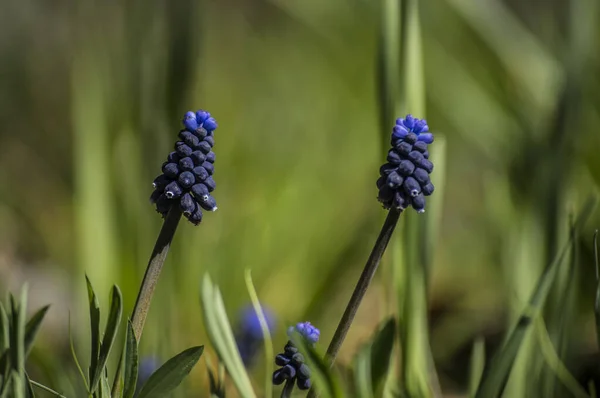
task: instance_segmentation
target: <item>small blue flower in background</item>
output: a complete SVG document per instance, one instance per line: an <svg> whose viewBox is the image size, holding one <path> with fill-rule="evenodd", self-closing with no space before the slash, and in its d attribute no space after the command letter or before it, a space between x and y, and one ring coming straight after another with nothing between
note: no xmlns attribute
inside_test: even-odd
<svg viewBox="0 0 600 398"><path fill-rule="evenodd" d="M164 217L173 205L178 205L186 218L196 226L201 222L203 215L202 210L211 211L217 210L216 200L209 194L215 189L216 185L212 177L214 170L215 155L212 151L214 144L214 132L217 127L215 119L207 112L202 109L196 112L188 111L184 116L182 122L185 128L179 132L180 140L175 143L174 151L170 153L162 167L162 173L153 181L154 191L150 198L151 203L155 204L157 211Z"/></svg>
<svg viewBox="0 0 600 398"><path fill-rule="evenodd" d="M139 362L138 369L138 376L136 386L136 390L139 391L144 384L148 379L161 365L161 361L155 356L147 356L141 358Z"/></svg>
<svg viewBox="0 0 600 398"><path fill-rule="evenodd" d="M249 305L242 310L240 318L240 324L239 329L236 335L236 340L239 352L243 361L246 366L250 366L263 343L263 335L259 319L252 305ZM272 332L275 328L276 323L274 314L267 308L262 305L262 311L265 317L270 332Z"/></svg>
<svg viewBox="0 0 600 398"><path fill-rule="evenodd" d="M311 387L310 370L304 362L304 357L290 339L284 348L284 352L276 356L275 363L282 368L276 370L273 374L273 383L278 386L286 381L293 383L295 380L297 387L301 390L306 390ZM308 322L303 322L288 328L288 336L291 336L296 330L309 343L314 345L319 340L320 334L319 330Z"/></svg>
<svg viewBox="0 0 600 398"><path fill-rule="evenodd" d="M416 118L411 115L397 119L396 124L393 128L391 142L392 148L388 151L387 162L380 169L380 177L377 181L378 195L378 200L382 203L384 208L389 209L393 207L399 210L403 210L411 206L420 213L425 212L425 197L433 193L434 187L430 179L430 174L433 170L433 165L429 159L428 144L432 143L434 139L425 120Z"/></svg>

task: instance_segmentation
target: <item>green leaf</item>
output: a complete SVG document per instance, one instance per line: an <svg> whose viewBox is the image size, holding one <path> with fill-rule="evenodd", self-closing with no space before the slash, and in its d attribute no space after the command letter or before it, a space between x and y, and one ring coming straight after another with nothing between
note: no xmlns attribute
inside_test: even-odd
<svg viewBox="0 0 600 398"><path fill-rule="evenodd" d="M0 353L7 349L9 345L9 321L4 307L0 301Z"/></svg>
<svg viewBox="0 0 600 398"><path fill-rule="evenodd" d="M69 338L70 348L71 354L75 362L77 368L79 372L85 386L87 392L90 394L90 392L86 377L84 372L77 357L72 337L71 329L70 312L69 315Z"/></svg>
<svg viewBox="0 0 600 398"><path fill-rule="evenodd" d="M370 360L371 348L370 344L367 344L359 350L354 360L354 379L356 394L358 398L373 398L373 388L371 382L371 365Z"/></svg>
<svg viewBox="0 0 600 398"><path fill-rule="evenodd" d="M102 373L98 389L98 394L99 398L111 398L111 391L110 387L106 370Z"/></svg>
<svg viewBox="0 0 600 398"><path fill-rule="evenodd" d="M49 305L42 308L36 312L33 316L27 323L25 327L25 359L27 358L33 346L33 343L46 313L50 306Z"/></svg>
<svg viewBox="0 0 600 398"><path fill-rule="evenodd" d="M24 380L19 373L15 370L13 370L11 374L11 381L12 395L10 395L10 398L25 398L25 395Z"/></svg>
<svg viewBox="0 0 600 398"><path fill-rule="evenodd" d="M265 357L266 358L265 363L265 386L264 395L271 398L273 389L272 376L274 369L272 357L274 359L274 351L271 337L268 324L264 314L257 294L252 281L250 269L245 270L245 280L247 289L255 312L256 312L260 325L264 343Z"/></svg>
<svg viewBox="0 0 600 398"><path fill-rule="evenodd" d="M118 287L114 285L111 292L110 309L108 320L105 328L104 335L101 345L96 369L93 377L90 383L91 388L91 392L94 392L98 385L101 376L105 371L106 363L116 337L122 314L122 296Z"/></svg>
<svg viewBox="0 0 600 398"><path fill-rule="evenodd" d="M23 286L21 293L21 299L20 303L17 303L12 296L10 297L11 309L10 323L11 327L10 332L10 345L9 354L11 365L11 369L17 373L18 379L14 381L21 384L13 387L20 389L22 394L24 389L24 356L25 348L24 350L25 327L26 319L27 297L27 286Z"/></svg>
<svg viewBox="0 0 600 398"><path fill-rule="evenodd" d="M244 398L254 398L256 397L249 377L241 359L233 334L229 321L228 321L222 298L218 288L213 285L208 275L205 275L201 295L202 314L207 332L210 340L220 359L227 369L240 395Z"/></svg>
<svg viewBox="0 0 600 398"><path fill-rule="evenodd" d="M378 391L386 377L389 367L394 344L394 339L396 331L396 324L394 318L390 318L376 335L371 348L370 362L371 374L371 384L375 392Z"/></svg>
<svg viewBox="0 0 600 398"><path fill-rule="evenodd" d="M90 311L91 341L91 354L89 372L90 386L94 386L92 382L97 371L100 346L100 312L99 303L90 280L86 274L86 281ZM94 387L92 387L91 393L94 391Z"/></svg>
<svg viewBox="0 0 600 398"><path fill-rule="evenodd" d="M200 346L187 349L169 360L149 377L136 398L163 398L180 384L184 378L188 375L203 353L204 346Z"/></svg>
<svg viewBox="0 0 600 398"><path fill-rule="evenodd" d="M484 371L481 382L475 396L477 398L493 398L501 396L524 338L531 325L535 315L539 313L549 292L559 267L572 244L574 234L570 234L569 238L552 263L547 266L540 277L526 307L520 317L503 348L496 355L490 364ZM598 199L594 196L587 200L573 227L574 230L579 230L592 212Z"/></svg>
<svg viewBox="0 0 600 398"><path fill-rule="evenodd" d="M129 320L126 335L126 342L124 360L124 369L123 398L132 398L135 392L138 374L138 345L132 325Z"/></svg>

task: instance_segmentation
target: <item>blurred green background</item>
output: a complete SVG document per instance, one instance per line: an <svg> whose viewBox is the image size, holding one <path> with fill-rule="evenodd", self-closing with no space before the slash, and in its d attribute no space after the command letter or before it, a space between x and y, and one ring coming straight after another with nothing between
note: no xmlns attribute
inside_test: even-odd
<svg viewBox="0 0 600 398"><path fill-rule="evenodd" d="M274 348L282 348L288 324L308 320L322 329L322 347L328 344L385 216L377 201L375 182L395 117L382 121L381 34L383 2L362 0L82 1L0 0L0 291L15 291L28 281L31 309L52 303L30 364L41 380L73 397L79 387L68 349L69 312L78 350L85 359L87 324L84 272L89 275L106 308L110 285L118 283L124 294L126 312L131 308L161 221L148 201L152 182L175 140L185 110L208 109L217 120L215 194L220 210L206 215L199 228L182 222L157 290L139 353L167 358L189 346L207 343L198 302L201 276L208 271L223 292L232 323L248 301L243 270L250 267L260 299L279 317ZM595 0L423 0L419 2L427 115L414 114L427 117L431 130L446 138L446 164L433 172L446 177L442 216L429 283L429 323L432 353L446 397L465 395L471 349L474 339L484 337L488 353L496 349L526 301L543 266L551 260L568 231L568 216L600 183L600 7ZM578 238L575 270L561 274L546 308L548 330L563 361L584 386L600 369L594 330L593 305L595 289L591 239L600 221L598 210ZM346 364L386 314L395 312L391 260L386 256L343 347L339 362ZM506 397L545 396L560 388L544 382L543 360L534 334L510 379ZM201 362L178 396L207 396L205 365ZM255 369L258 392L262 383L260 360ZM525 392L535 380L536 393Z"/></svg>

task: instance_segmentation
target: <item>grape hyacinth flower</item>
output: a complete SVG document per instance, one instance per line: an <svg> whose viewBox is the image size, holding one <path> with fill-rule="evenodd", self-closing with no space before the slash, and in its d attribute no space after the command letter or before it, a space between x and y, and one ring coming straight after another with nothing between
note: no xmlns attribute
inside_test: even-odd
<svg viewBox="0 0 600 398"><path fill-rule="evenodd" d="M295 383L300 390L306 390L311 387L310 370L304 362L304 356L294 344L291 339L292 335L296 332L305 340L307 344L313 345L319 340L320 334L319 330L308 322L303 322L288 328L288 335L290 339L284 347L284 352L276 356L275 363L281 367L273 373L273 384L278 385L287 382L282 393L281 397L288 397L293 389Z"/></svg>
<svg viewBox="0 0 600 398"><path fill-rule="evenodd" d="M170 153L162 167L162 173L153 181L154 191L149 199L163 217L164 221L149 260L130 319L136 340L140 341L152 298L173 239L182 215L196 226L202 221L202 209L212 211L217 209L215 200L210 193L214 190L216 185L213 179L215 155L212 149L214 145L214 132L217 127L215 119L206 111L200 110L196 112L187 112L182 121L185 128L179 132L180 140L175 143L174 151ZM116 396L121 387L122 378L120 377L123 361L118 361L117 370L113 379L112 394Z"/></svg>
<svg viewBox="0 0 600 398"><path fill-rule="evenodd" d="M217 210L216 202L211 194L216 185L212 177L214 170L215 155L212 149L214 145L214 132L217 127L215 119L206 111L200 110L194 113L190 111L186 113L182 122L185 128L179 132L179 141L175 142L174 151L170 153L162 167L162 173L153 181L154 191L150 197L151 203L155 204L157 210L164 218L172 205L178 205L185 217L196 226L201 222L203 214L202 210L211 211Z"/></svg>
<svg viewBox="0 0 600 398"><path fill-rule="evenodd" d="M387 161L380 169L380 178L376 181L379 192L378 199L389 212L371 253L338 325L326 354L329 364L333 364L364 296L386 249L402 211L411 207L421 214L425 209L425 196L432 195L434 188L429 176L433 169L433 164L429 159L428 145L433 142L433 135L424 119L415 118L410 114L403 118L398 118L392 131L391 142L392 147L387 156ZM315 396L311 390L309 397Z"/></svg>
<svg viewBox="0 0 600 398"><path fill-rule="evenodd" d="M161 363L157 357L153 356L144 356L140 361L138 367L138 374L136 386L136 390L139 392L141 388L154 372L160 367Z"/></svg>
<svg viewBox="0 0 600 398"><path fill-rule="evenodd" d="M264 339L259 319L257 314L253 306L249 305L243 309L241 316L241 320L239 329L236 335L236 343L245 366L250 366L263 342ZM275 317L272 312L263 306L262 311L265 317L269 331L272 332L275 327Z"/></svg>
<svg viewBox="0 0 600 398"><path fill-rule="evenodd" d="M425 211L425 197L433 194L434 188L429 175L433 170L433 164L429 159L428 144L433 143L433 134L429 130L425 120L415 118L411 115L407 115L406 118L398 118L394 127L391 142L392 148L388 151L387 162L380 169L380 177L376 184L379 191L378 199L387 210L393 207L402 211L411 205L419 214Z"/></svg>

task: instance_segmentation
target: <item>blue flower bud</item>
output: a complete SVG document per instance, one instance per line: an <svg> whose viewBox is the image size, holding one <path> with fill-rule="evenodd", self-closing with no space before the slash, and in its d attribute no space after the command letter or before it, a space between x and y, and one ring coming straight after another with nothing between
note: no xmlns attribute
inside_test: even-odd
<svg viewBox="0 0 600 398"><path fill-rule="evenodd" d="M184 130L179 133L179 137L183 140L185 144L191 147L197 146L200 141L195 135L190 132Z"/></svg>
<svg viewBox="0 0 600 398"><path fill-rule="evenodd" d="M407 177L404 182L403 185L405 192L414 198L415 197L421 192L421 188L417 181L412 177Z"/></svg>
<svg viewBox="0 0 600 398"><path fill-rule="evenodd" d="M288 330L288 336L291 336L294 330L301 334L303 337L311 343L316 343L319 339L320 335L320 331L309 322L300 322L302 323L297 323L295 327L290 327Z"/></svg>
<svg viewBox="0 0 600 398"><path fill-rule="evenodd" d="M417 135L413 133L409 133L404 139L404 141L412 145L413 143L414 145L417 141Z"/></svg>
<svg viewBox="0 0 600 398"><path fill-rule="evenodd" d="M408 128L408 129L412 129L414 126L415 121L414 117L410 114L408 114L405 118L403 122L404 126Z"/></svg>
<svg viewBox="0 0 600 398"><path fill-rule="evenodd" d="M193 160L195 165L198 166L202 164L205 160L206 159L206 155L200 151L194 151L191 155L192 160Z"/></svg>
<svg viewBox="0 0 600 398"><path fill-rule="evenodd" d="M399 155L403 156L407 156L412 150L413 149L412 145L407 142L402 141L398 143L395 147L395 148Z"/></svg>
<svg viewBox="0 0 600 398"><path fill-rule="evenodd" d="M430 182L429 173L425 170L421 168L416 168L413 173L413 176L419 183L422 186Z"/></svg>
<svg viewBox="0 0 600 398"><path fill-rule="evenodd" d="M385 185L387 184L387 178L386 176L382 176L376 181L376 185L378 189L380 189Z"/></svg>
<svg viewBox="0 0 600 398"><path fill-rule="evenodd" d="M173 163L167 163L163 166L162 170L165 176L172 178L176 178L177 177L179 173L179 169L177 164Z"/></svg>
<svg viewBox="0 0 600 398"><path fill-rule="evenodd" d="M425 210L425 199L422 193L412 198L412 207L419 213L423 213Z"/></svg>
<svg viewBox="0 0 600 398"><path fill-rule="evenodd" d="M429 144L433 143L434 139L434 137L432 133L420 133L417 140L422 141L428 144Z"/></svg>
<svg viewBox="0 0 600 398"><path fill-rule="evenodd" d="M206 156L206 161L211 162L209 163L214 163L216 159L216 157L215 153L211 151Z"/></svg>
<svg viewBox="0 0 600 398"><path fill-rule="evenodd" d="M207 154L210 152L212 147L210 145L206 140L206 137L205 140L201 141L195 148L196 150L200 150L202 153Z"/></svg>
<svg viewBox="0 0 600 398"><path fill-rule="evenodd" d="M184 188L188 188L194 185L195 183L195 178L193 173L189 171L184 171L179 175L178 180L179 184Z"/></svg>
<svg viewBox="0 0 600 398"><path fill-rule="evenodd" d="M292 356L292 363L298 367L302 364L303 364L305 360L303 355L299 352Z"/></svg>
<svg viewBox="0 0 600 398"><path fill-rule="evenodd" d="M303 362L298 368L298 377L303 379L307 379L310 378L311 374L310 368L305 364Z"/></svg>
<svg viewBox="0 0 600 398"><path fill-rule="evenodd" d="M208 172L204 167L200 166L193 168L193 173L196 178L197 182L201 182L205 180L209 177L209 173Z"/></svg>
<svg viewBox="0 0 600 398"><path fill-rule="evenodd" d="M204 120L203 126L207 131L211 131L215 130L218 126L215 119L211 117L209 117L205 122Z"/></svg>
<svg viewBox="0 0 600 398"><path fill-rule="evenodd" d="M155 189L152 193L150 197L150 202L151 204L155 204L160 196L163 194L163 190L161 189Z"/></svg>
<svg viewBox="0 0 600 398"><path fill-rule="evenodd" d="M386 184L379 189L378 198L379 202L388 202L392 200L394 196L394 190Z"/></svg>
<svg viewBox="0 0 600 398"><path fill-rule="evenodd" d="M188 219L192 224L197 225L201 223L203 216L202 210L198 204L196 204L194 212L189 216L187 216Z"/></svg>
<svg viewBox="0 0 600 398"><path fill-rule="evenodd" d="M214 137L210 135L208 135L208 136L204 138L204 141L208 143L211 147L211 148L213 147L215 142L214 141Z"/></svg>
<svg viewBox="0 0 600 398"><path fill-rule="evenodd" d="M275 385L279 385L283 383L286 380L281 370L276 370L273 374L273 384Z"/></svg>
<svg viewBox="0 0 600 398"><path fill-rule="evenodd" d="M210 192L211 192L216 188L216 184L212 177L208 177L203 183L206 185L209 191Z"/></svg>
<svg viewBox="0 0 600 398"><path fill-rule="evenodd" d="M426 121L423 119L419 120L417 119L413 126L412 130L415 134L419 135L420 133L428 131L428 127Z"/></svg>
<svg viewBox="0 0 600 398"><path fill-rule="evenodd" d="M170 153L167 158L167 161L172 163L176 163L180 160L180 156L174 151Z"/></svg>
<svg viewBox="0 0 600 398"><path fill-rule="evenodd" d="M169 210L171 205L171 201L167 198L165 194L163 194L157 199L156 204L156 210L163 215L167 215L166 214Z"/></svg>
<svg viewBox="0 0 600 398"><path fill-rule="evenodd" d="M198 110L195 115L198 122L198 123L202 124L203 123L211 116L209 112L202 110Z"/></svg>
<svg viewBox="0 0 600 398"><path fill-rule="evenodd" d="M175 150L177 154L178 155L182 158L185 157L189 157L192 153L193 152L191 147L190 147L184 143L181 144L176 146Z"/></svg>
<svg viewBox="0 0 600 398"><path fill-rule="evenodd" d="M191 191L194 195L196 199L196 200L200 201L201 200L206 200L208 199L203 199L204 197L209 195L209 190L206 185L202 184L204 183L198 183L200 184L196 184L191 187Z"/></svg>
<svg viewBox="0 0 600 398"><path fill-rule="evenodd" d="M182 193L182 189L178 183L174 181L173 181L165 187L165 192L164 190L165 196L169 199L174 199L180 197Z"/></svg>
<svg viewBox="0 0 600 398"><path fill-rule="evenodd" d="M409 160L411 160L414 164L418 164L420 161L424 159L423 154L418 151L411 151L408 156Z"/></svg>
<svg viewBox="0 0 600 398"><path fill-rule="evenodd" d="M165 175L163 174L162 174L155 178L155 179L152 184L155 189L162 191L166 185L172 181L172 180Z"/></svg>
<svg viewBox="0 0 600 398"><path fill-rule="evenodd" d="M199 141L202 141L208 134L208 132L203 127L199 127L198 129L193 132L193 134L197 137Z"/></svg>
<svg viewBox="0 0 600 398"><path fill-rule="evenodd" d="M214 165L212 163L205 161L202 165L202 167L206 169L211 176L214 172Z"/></svg>
<svg viewBox="0 0 600 398"><path fill-rule="evenodd" d="M208 211L216 211L217 209L216 200L210 195L204 195L203 197L198 199L198 202L202 208Z"/></svg>
<svg viewBox="0 0 600 398"><path fill-rule="evenodd" d="M392 136L397 139L404 139L409 132L408 131L404 126L396 125L395 127L394 125Z"/></svg>
<svg viewBox="0 0 600 398"><path fill-rule="evenodd" d="M400 164L401 160L400 155L393 150L388 151L387 160L390 163L395 165Z"/></svg>
<svg viewBox="0 0 600 398"><path fill-rule="evenodd" d="M283 354L278 354L275 359L275 363L279 366L284 366L290 363L291 361L292 360L285 355Z"/></svg>
<svg viewBox="0 0 600 398"><path fill-rule="evenodd" d="M180 202L180 206L182 211L184 215L188 216L190 215L195 211L196 207L196 202L190 193L186 193L181 196Z"/></svg>
<svg viewBox="0 0 600 398"><path fill-rule="evenodd" d="M421 141L417 141L413 146L413 149L423 153L427 151L427 145L425 142Z"/></svg>
<svg viewBox="0 0 600 398"><path fill-rule="evenodd" d="M180 158L179 165L180 170L185 171L189 171L193 169L194 167L194 163L191 157L186 157L181 159Z"/></svg>
<svg viewBox="0 0 600 398"><path fill-rule="evenodd" d="M425 159L429 159L429 153L427 150L423 152L423 156Z"/></svg>
<svg viewBox="0 0 600 398"><path fill-rule="evenodd" d="M396 188L402 184L404 180L403 179L397 172L393 172L388 175L386 183L391 187L389 188Z"/></svg>
<svg viewBox="0 0 600 398"><path fill-rule="evenodd" d="M421 168L425 169L427 172L431 174L433 170L434 167L432 162L424 158L419 160L416 165Z"/></svg>
<svg viewBox="0 0 600 398"><path fill-rule="evenodd" d="M297 378L297 385L300 390L306 390L310 389L311 385L311 380L309 379L305 379Z"/></svg>
<svg viewBox="0 0 600 398"><path fill-rule="evenodd" d="M415 166L410 160L402 160L398 166L398 170L397 168L398 174L399 174L403 176L409 176L414 172Z"/></svg>
<svg viewBox="0 0 600 398"><path fill-rule="evenodd" d="M395 191L394 202L393 201L394 205L397 209L404 209L408 206L410 205L410 199L406 197L406 195L404 191Z"/></svg>
<svg viewBox="0 0 600 398"><path fill-rule="evenodd" d="M281 370L281 371L286 379L292 379L296 377L296 370L293 366L288 364L289 365L285 365Z"/></svg>
<svg viewBox="0 0 600 398"><path fill-rule="evenodd" d="M380 167L380 175L382 176L386 176L397 169L397 165L389 164L391 163L386 163Z"/></svg>
<svg viewBox="0 0 600 398"><path fill-rule="evenodd" d="M429 183L422 186L422 191L423 195L428 196L430 196L434 191L434 186L430 181Z"/></svg>
<svg viewBox="0 0 600 398"><path fill-rule="evenodd" d="M192 131L196 130L198 127L198 122L196 118L196 115L192 112L187 112L184 117L183 122L184 125L187 130Z"/></svg>

